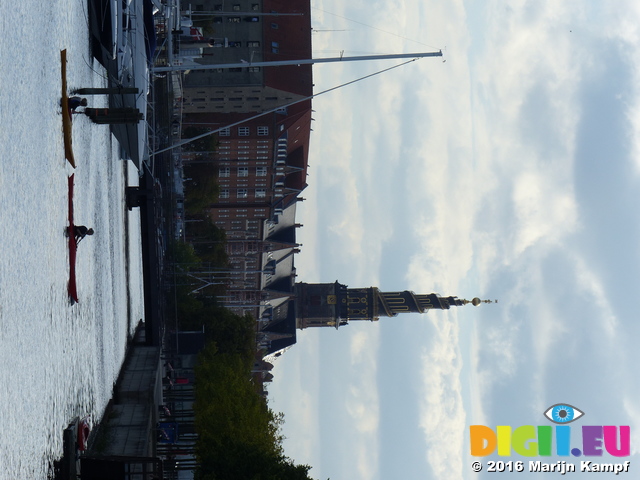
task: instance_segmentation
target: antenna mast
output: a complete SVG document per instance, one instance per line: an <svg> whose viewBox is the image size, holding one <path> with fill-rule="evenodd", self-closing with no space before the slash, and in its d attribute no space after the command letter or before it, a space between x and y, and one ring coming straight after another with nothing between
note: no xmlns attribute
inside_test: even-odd
<svg viewBox="0 0 640 480"><path fill-rule="evenodd" d="M239 63L213 64L203 64L187 66L183 65L154 67L153 72L185 71L206 70L224 68L263 67L296 65L337 62L356 61L412 58L435 57L442 56L442 51L435 52L415 53L399 54L358 56L350 57L336 57L309 59L289 60L266 62L259 62L243 61Z"/></svg>

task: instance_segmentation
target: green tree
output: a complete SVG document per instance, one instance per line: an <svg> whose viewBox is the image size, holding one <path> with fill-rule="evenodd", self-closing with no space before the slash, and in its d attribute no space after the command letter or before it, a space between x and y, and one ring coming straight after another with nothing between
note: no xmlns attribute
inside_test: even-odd
<svg viewBox="0 0 640 480"><path fill-rule="evenodd" d="M194 289L195 279L190 276L190 272L201 268L201 260L196 254L193 246L185 242L179 241L175 241L169 245L169 253L168 257L173 271L173 280L174 294L168 297L168 305L175 310L178 318L189 318L202 310L203 306L202 302L195 296L190 293Z"/></svg>
<svg viewBox="0 0 640 480"><path fill-rule="evenodd" d="M182 146L183 151L198 152L216 152L219 144L219 142L217 134L212 134L193 141ZM208 128L190 126L183 130L182 135L183 140L196 137L212 131Z"/></svg>
<svg viewBox="0 0 640 480"><path fill-rule="evenodd" d="M200 480L236 480L240 479L255 480L310 480L308 473L310 467L306 465L296 465L284 455L280 430L283 420L282 414L273 414L251 381L250 372L254 357L235 353L221 353L215 344L211 343L200 353L196 370L196 386L195 419L198 436L196 451L200 466L195 477Z"/></svg>
<svg viewBox="0 0 640 480"><path fill-rule="evenodd" d="M207 262L213 266L223 269L227 269L229 264L228 257L225 247L226 245L226 232L214 224L209 216L205 214L199 214L192 219L195 221L189 222L188 238L198 256L202 259L203 262Z"/></svg>
<svg viewBox="0 0 640 480"><path fill-rule="evenodd" d="M189 164L184 166L185 180L184 184L185 188L185 208L187 215L192 217L202 215L204 210L209 206L217 201L219 194L219 186L217 180L217 168L211 164L203 163Z"/></svg>

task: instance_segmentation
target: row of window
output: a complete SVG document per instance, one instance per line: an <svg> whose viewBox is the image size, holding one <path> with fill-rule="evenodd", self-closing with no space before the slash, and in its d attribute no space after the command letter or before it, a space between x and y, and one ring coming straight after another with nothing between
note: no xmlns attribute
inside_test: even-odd
<svg viewBox="0 0 640 480"><path fill-rule="evenodd" d="M209 97L208 101L213 102L239 101L260 101L260 97L227 97L229 98L221 97ZM203 102L207 101L205 97L197 97L190 100L193 102Z"/></svg>
<svg viewBox="0 0 640 480"><path fill-rule="evenodd" d="M267 160L271 158L268 156L257 156L253 158L249 156L245 156L239 155L235 158L228 156L230 152L226 151L219 151L219 160L227 162L228 161L237 161L242 164L248 164L247 160L252 161ZM263 164L267 162L265 162L257 162ZM243 153L245 152L240 152Z"/></svg>
<svg viewBox="0 0 640 480"><path fill-rule="evenodd" d="M230 16L226 18L226 23L241 23L242 21L247 22L253 23L261 21L259 17L255 17L249 16L242 18L238 16ZM213 23L220 24L224 21L223 17L213 17Z"/></svg>
<svg viewBox="0 0 640 480"><path fill-rule="evenodd" d="M256 148L255 146L245 145L236 145L235 149L239 155L248 155L251 153L247 150L255 150L256 153L264 155L269 153L269 149L262 147L264 146L258 146L261 148ZM229 154L232 149L230 145L222 145L218 147L219 153Z"/></svg>
<svg viewBox="0 0 640 480"><path fill-rule="evenodd" d="M256 47L260 47L260 41L246 41L245 43L246 47L254 48ZM242 47L242 42L240 41L229 41L228 44L229 47L237 48Z"/></svg>
<svg viewBox="0 0 640 480"><path fill-rule="evenodd" d="M252 3L250 7L252 11L259 11L260 9L260 4L256 3ZM213 10L216 11L223 11L223 4L217 4L213 6ZM241 11L241 5L239 4L233 4L232 7L232 11ZM195 9L198 10L198 7Z"/></svg>
<svg viewBox="0 0 640 480"><path fill-rule="evenodd" d="M250 189L244 188L238 188L236 191L236 198L249 198ZM252 189L253 196L256 198L266 198L267 189L264 188ZM219 199L226 199L230 198L230 193L229 189L220 189Z"/></svg>
<svg viewBox="0 0 640 480"><path fill-rule="evenodd" d="M207 73L223 73L227 72L234 73L238 73L246 71L251 72L260 72L262 68L254 66L246 68L237 67L229 68L217 68L202 70L200 71Z"/></svg>
<svg viewBox="0 0 640 480"><path fill-rule="evenodd" d="M249 167L237 167L237 177L249 177ZM230 177L231 173L231 167L219 167L219 177ZM267 167L255 167L255 176L267 176Z"/></svg>
<svg viewBox="0 0 640 480"><path fill-rule="evenodd" d="M238 209L234 208L233 210L235 217L240 218L246 218L249 211L247 208L242 209ZM252 211L257 216L266 215L267 211L265 208L259 208ZM246 220L249 230L252 225L257 225L259 222L259 220L252 220ZM222 214L226 214L232 211L229 209L219 209L218 212ZM220 218L228 218L230 215L216 215Z"/></svg>
<svg viewBox="0 0 640 480"><path fill-rule="evenodd" d="M242 127L238 127L237 132L238 136L249 136L251 133L251 128L246 126ZM257 126L257 136L265 136L269 135L269 127L265 126ZM219 132L219 136L231 136L231 128L224 128Z"/></svg>

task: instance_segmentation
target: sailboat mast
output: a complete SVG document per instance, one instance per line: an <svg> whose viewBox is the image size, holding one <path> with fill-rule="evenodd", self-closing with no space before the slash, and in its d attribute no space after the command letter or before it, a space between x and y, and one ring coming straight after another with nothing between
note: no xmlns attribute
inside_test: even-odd
<svg viewBox="0 0 640 480"><path fill-rule="evenodd" d="M158 73L172 71L190 71L229 68L263 67L278 66L297 65L336 62L375 60L410 58L437 57L442 55L442 51L434 52L412 53L402 54L376 55L345 57L336 57L277 61L265 62L248 62L217 64L203 64L186 66L184 65L154 67L153 71Z"/></svg>

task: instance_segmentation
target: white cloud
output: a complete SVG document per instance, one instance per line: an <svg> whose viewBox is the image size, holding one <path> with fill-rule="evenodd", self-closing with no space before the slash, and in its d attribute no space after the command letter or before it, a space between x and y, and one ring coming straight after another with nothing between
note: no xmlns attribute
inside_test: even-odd
<svg viewBox="0 0 640 480"><path fill-rule="evenodd" d="M640 85L640 49L637 48L640 43L640 28L638 22L638 18L640 18L640 8L636 2L631 2L627 9L623 9L625 15L621 18L616 27L611 33L613 37L617 38L623 43L622 52L631 68L633 77L631 83L635 88L631 98L620 98L627 106L627 115L629 122L629 135L632 146L631 157L635 164L635 170L636 174L640 174L640 92L637 86Z"/></svg>
<svg viewBox="0 0 640 480"><path fill-rule="evenodd" d="M351 360L350 369L350 381L346 392L345 409L351 419L351 423L354 429L351 433L353 443L348 447L350 452L355 458L355 466L361 478L376 478L379 462L378 453L379 415L379 404L377 380L377 351L379 347L378 329L372 329L355 331L351 340L350 353Z"/></svg>
<svg viewBox="0 0 640 480"><path fill-rule="evenodd" d="M320 395L318 374L320 366L318 353L319 349L319 342L316 336L298 333L300 344L273 361L274 367L272 371L275 381L268 387L269 395L269 407L275 412L285 412L285 422L282 429L282 434L286 437L284 443L285 455L293 459L298 463L314 465L320 465L321 443L319 439L320 421L317 415Z"/></svg>
<svg viewBox="0 0 640 480"><path fill-rule="evenodd" d="M458 337L458 328L455 321L438 319L442 325L440 334L429 347L423 351L420 376L421 384L421 398L419 424L424 432L428 448L426 454L427 460L437 478L462 478L462 457L466 418L461 396L460 373L462 365L457 345Z"/></svg>
<svg viewBox="0 0 640 480"><path fill-rule="evenodd" d="M576 255L569 253L574 259L576 272L575 277L577 281L578 293L583 298L588 299L589 303L596 312L599 319L599 329L594 333L601 339L607 338L610 343L620 332L619 328L620 324L614 312L608 297L603 279L598 276L590 267L587 260Z"/></svg>
<svg viewBox="0 0 640 480"><path fill-rule="evenodd" d="M458 294L460 286L477 284L482 295L490 288L504 288L503 292L489 292L492 298L504 293L488 324L479 328L467 368L470 372L473 419L484 419L496 377L515 379L524 371L518 349L524 345L531 351L527 381L541 392L546 388L545 372L555 357L558 339L570 336L573 327L559 298L548 288L549 272L542 269L551 254L564 257L576 282L566 288L571 298L589 298L593 305L592 335L614 343L623 323L607 296L607 286L586 257L579 257L566 241L575 239L584 227L573 185L582 159L576 158L582 81L607 69L595 47L601 39L619 40L630 64L640 65L638 7L635 2L517 2L490 1L482 4L481 15L466 15L464 2L410 2L382 4L373 17L358 17L364 22L392 31L391 25L402 25L401 35L431 44L446 45L444 65L439 59L422 60L314 103L316 121L314 138L321 152L312 162L311 182L322 181L345 192L339 203L318 197L320 208L333 213L327 228L336 240L336 263L348 264L357 280L377 280L381 244L394 224L384 201L386 195L400 195L406 206L401 213L409 216L420 250L399 252L396 261L407 264L407 287L420 292L430 288L443 294ZM460 393L461 361L457 349L458 333L448 322L438 324L441 329L434 349L424 353L421 425L427 439L435 438L437 428L444 428L451 447L444 450L432 443L428 459L436 475L460 463L465 419ZM351 340L350 371L363 377L346 383L345 398L352 429L364 443L353 453L363 479L376 473L368 468L378 429L375 369L376 341L359 332ZM415 50L410 43L322 13L326 28L353 28L346 36L360 38L359 50ZM370 72L369 68L340 66L315 69L316 83L333 85L356 77L348 72ZM626 102L638 171L640 164L640 104L636 96L620 99ZM331 48L343 34L316 34L317 47ZM406 171L405 181L375 190L393 172ZM363 4L339 3L335 8L367 9ZM390 12L393 23L375 23ZM640 70L634 69L635 84L640 84ZM626 405L637 424L638 412ZM508 286L499 284L506 277L514 279ZM345 14L322 3L327 10ZM580 345L575 355L585 354Z"/></svg>
<svg viewBox="0 0 640 480"><path fill-rule="evenodd" d="M514 180L513 198L516 221L512 255L518 258L527 248L537 245L559 244L565 235L575 230L577 223L577 204L567 183L562 186L558 185L557 180L551 179L542 171L521 172Z"/></svg>
<svg viewBox="0 0 640 480"><path fill-rule="evenodd" d="M622 398L622 402L625 414L629 419L629 421L623 424L628 425L631 427L631 454L636 455L640 454L640 408L638 408L637 402L635 397L632 399L627 396Z"/></svg>

